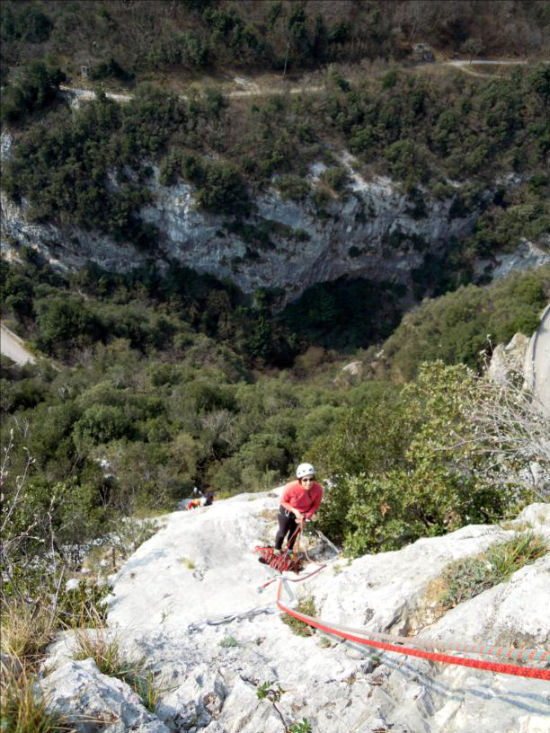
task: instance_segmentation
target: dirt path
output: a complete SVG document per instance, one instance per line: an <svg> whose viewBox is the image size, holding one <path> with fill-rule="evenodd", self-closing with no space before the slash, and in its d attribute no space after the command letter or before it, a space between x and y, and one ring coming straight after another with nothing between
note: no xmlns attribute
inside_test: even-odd
<svg viewBox="0 0 550 733"><path fill-rule="evenodd" d="M322 84L306 84L291 86L287 86L288 82L281 77L267 82L267 87L250 78L240 77L235 77L232 83L240 88L227 91L222 88L222 93L229 98L243 98L273 95L278 93L294 95L302 93L315 93L322 92L326 87ZM454 67L470 75L487 78L487 74L476 71L476 67L481 66L499 68L507 66L527 65L529 60L489 60L485 59L463 60L453 60L422 64L412 68L423 70L435 69L443 67ZM66 85L60 85L60 90L83 100L91 100L96 98L96 92L91 89L77 88ZM105 91L106 97L122 103L130 101L134 95ZM187 95L179 94L180 99L188 99Z"/></svg>
<svg viewBox="0 0 550 733"><path fill-rule="evenodd" d="M467 74L478 77L487 78L487 73L483 73L475 70L479 66L498 68L508 66L527 65L529 61L523 60L475 60L453 60L436 64L436 66L449 66L457 68Z"/></svg>

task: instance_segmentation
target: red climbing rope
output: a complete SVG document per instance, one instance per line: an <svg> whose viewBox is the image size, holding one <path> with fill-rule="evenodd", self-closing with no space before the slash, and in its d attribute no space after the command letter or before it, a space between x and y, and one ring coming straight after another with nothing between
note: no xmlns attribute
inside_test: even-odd
<svg viewBox="0 0 550 733"><path fill-rule="evenodd" d="M283 584L280 580L277 592L277 605L279 609L305 623L328 633L359 644L373 647L401 654L423 658L433 661L491 671L499 673L550 681L550 670L533 668L510 664L458 657L454 655L439 653L372 639L365 632L360 632L361 636L342 629L335 625L298 612L284 605L280 599Z"/></svg>
<svg viewBox="0 0 550 733"><path fill-rule="evenodd" d="M455 644L446 641L434 642L423 639L413 640L408 638L376 633L367 634L365 631L327 622L298 612L284 605L281 600L281 593L283 582L301 582L320 572L326 566L316 563L319 567L312 572L295 579L278 576L272 578L261 586L260 591L279 578L276 603L279 609L303 622L320 630L355 643L405 655L423 658L432 661L490 671L498 673L550 681L550 670L514 664L459 657L454 654L443 653L433 650L437 647L464 654L491 655L527 664L534 661L543 662L550 660L550 652L544 650L514 649L506 649L468 644ZM298 573L303 569L297 555L291 556L288 551L279 555L274 554L273 547L258 547L254 549L261 553L264 562L279 573L290 571ZM297 540L302 528L297 528L295 534ZM305 556L307 561L312 562L306 551Z"/></svg>

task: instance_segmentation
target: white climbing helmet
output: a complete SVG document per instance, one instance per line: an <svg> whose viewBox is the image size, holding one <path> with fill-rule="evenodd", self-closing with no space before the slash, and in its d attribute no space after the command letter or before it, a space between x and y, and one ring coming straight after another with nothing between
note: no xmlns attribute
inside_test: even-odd
<svg viewBox="0 0 550 733"><path fill-rule="evenodd" d="M302 463L297 467L296 471L296 475L299 480L305 477L312 477L315 475L315 471L313 465L309 463Z"/></svg>

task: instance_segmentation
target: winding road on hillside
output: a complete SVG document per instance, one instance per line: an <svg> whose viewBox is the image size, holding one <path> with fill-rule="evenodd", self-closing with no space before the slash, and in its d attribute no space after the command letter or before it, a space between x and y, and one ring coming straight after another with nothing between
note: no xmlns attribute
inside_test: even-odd
<svg viewBox="0 0 550 733"><path fill-rule="evenodd" d="M276 81L281 84L280 89L270 83L267 89L249 79L241 77L235 77L233 81L236 85L244 88L234 90L222 91L225 96L231 98L265 96L281 93L294 95L302 93L316 93L324 90L326 86L317 84L306 84L288 87L285 78L281 77ZM477 66L496 67L523 65L529 65L529 61L524 59L512 60L501 59L497 60L481 59L465 60L460 58L446 61L439 61L432 63L419 64L410 68L427 69L442 67L454 67L464 72L476 76L484 77L488 75L474 71ZM82 100L91 100L96 98L96 93L93 89L77 88L66 85L60 85L60 90ZM135 95L105 91L105 96L118 102L129 102ZM184 93L178 96L182 99L188 98Z"/></svg>

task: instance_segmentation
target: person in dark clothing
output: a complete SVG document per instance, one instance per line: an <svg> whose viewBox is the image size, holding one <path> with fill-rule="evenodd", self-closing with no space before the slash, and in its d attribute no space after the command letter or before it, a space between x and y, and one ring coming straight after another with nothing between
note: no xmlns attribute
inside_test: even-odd
<svg viewBox="0 0 550 733"><path fill-rule="evenodd" d="M278 529L275 540L275 551L281 551L285 537L288 537L288 551L292 550L298 535L297 528L303 529L305 522L317 512L321 503L323 492L321 485L315 481L315 474L314 467L308 463L303 463L298 466L296 473L297 480L291 482L286 485L281 496L278 518Z"/></svg>

